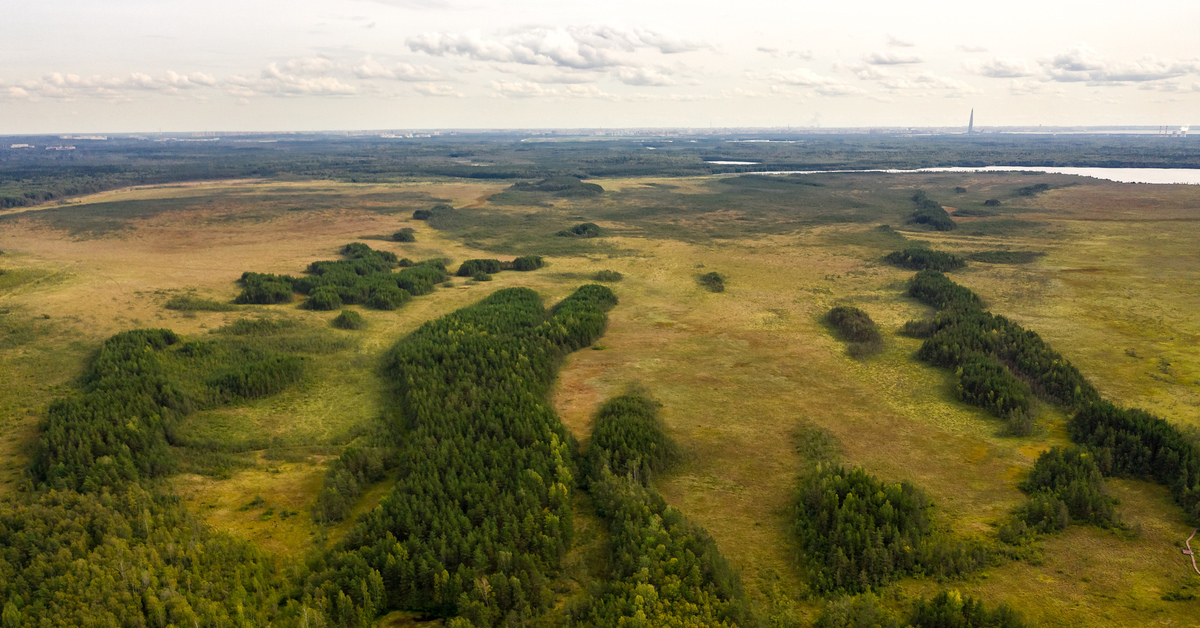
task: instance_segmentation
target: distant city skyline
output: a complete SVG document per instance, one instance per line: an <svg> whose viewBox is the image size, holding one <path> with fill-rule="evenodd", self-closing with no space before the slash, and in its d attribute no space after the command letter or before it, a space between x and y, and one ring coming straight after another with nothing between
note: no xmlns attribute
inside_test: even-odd
<svg viewBox="0 0 1200 628"><path fill-rule="evenodd" d="M1194 42L1200 2L1149 0L1142 3L1014 0L1002 6L955 2L755 3L526 0L498 3L451 0L297 0L293 2L116 0L9 3L4 6L8 31L0 44L0 134L459 128L788 127L967 127L974 108L974 131L1004 126L1186 126L1200 118L1200 56Z"/></svg>

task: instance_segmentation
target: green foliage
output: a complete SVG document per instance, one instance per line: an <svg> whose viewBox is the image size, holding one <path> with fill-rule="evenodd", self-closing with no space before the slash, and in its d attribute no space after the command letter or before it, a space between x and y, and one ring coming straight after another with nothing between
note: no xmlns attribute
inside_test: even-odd
<svg viewBox="0 0 1200 628"><path fill-rule="evenodd" d="M592 183L584 183L578 177L570 176L554 176L536 182L528 183L524 182L513 184L508 190L520 192L549 192L558 197L568 198L579 197L592 197L601 195L605 190L599 185Z"/></svg>
<svg viewBox="0 0 1200 628"><path fill-rule="evenodd" d="M1025 382L1014 376L1010 370L995 357L979 353L968 353L959 360L956 374L960 377L957 389L959 398L968 403L985 409L997 417L1006 418L1016 414L1028 414L1033 400L1033 393Z"/></svg>
<svg viewBox="0 0 1200 628"><path fill-rule="evenodd" d="M1022 490L1034 496L1050 496L1064 504L1072 520L1104 527L1116 525L1115 501L1105 490L1102 473L1093 454L1077 446L1064 448L1055 447L1041 454L1030 473L1020 486Z"/></svg>
<svg viewBox="0 0 1200 628"><path fill-rule="evenodd" d="M238 296L237 302L270 303L290 301L293 291L310 296L305 306L319 310L333 310L347 304L362 304L372 308L389 310L397 308L414 296L428 294L447 277L443 263L436 259L414 264L407 260L400 260L394 253L374 250L362 243L352 243L344 246L339 252L348 259L312 262L307 269L308 276L298 278L284 275L271 275L249 272L242 275L243 293ZM282 301L263 296L264 286L277 286L272 290L282 290L286 285L287 299ZM402 265L406 261L408 266L395 273L391 270Z"/></svg>
<svg viewBox="0 0 1200 628"><path fill-rule="evenodd" d="M970 254L968 258L974 261L996 264L1022 264L1031 263L1046 253L1030 251L1015 251L993 250L991 251L981 251Z"/></svg>
<svg viewBox="0 0 1200 628"><path fill-rule="evenodd" d="M503 265L506 270L523 271L530 271L539 269L545 266L545 261L541 256L535 255L528 255L515 258L515 259Z"/></svg>
<svg viewBox="0 0 1200 628"><path fill-rule="evenodd" d="M903 250L890 253L883 259L892 265L911 270L921 270L930 269L943 272L960 269L966 266L966 261L960 257L950 253L935 251L922 247L911 247Z"/></svg>
<svg viewBox="0 0 1200 628"><path fill-rule="evenodd" d="M294 290L289 278L266 274L247 272L242 275L240 282L243 286L243 290L235 299L235 303L242 304L273 304L290 303L294 296Z"/></svg>
<svg viewBox="0 0 1200 628"><path fill-rule="evenodd" d="M416 242L415 230L411 228L403 228L393 233L392 240L396 242L407 243L411 243Z"/></svg>
<svg viewBox="0 0 1200 628"><path fill-rule="evenodd" d="M1040 183L1023 187L1016 189L1015 194L1019 196L1034 196L1040 193L1052 189L1052 185L1045 183Z"/></svg>
<svg viewBox="0 0 1200 628"><path fill-rule="evenodd" d="M342 301L339 293L333 286L321 286L310 293L309 297L303 304L310 309L321 311L330 311L338 309L342 306Z"/></svg>
<svg viewBox="0 0 1200 628"><path fill-rule="evenodd" d="M228 400L247 399L254 399L272 395L281 391L300 380L304 373L303 359L297 356L274 355L258 360L225 368L218 371L209 378L208 385Z"/></svg>
<svg viewBox="0 0 1200 628"><path fill-rule="evenodd" d="M676 626L690 628L725 627L737 626L745 612L740 581L707 533L684 518L679 511L667 505L660 495L632 480L615 476L604 469L591 484L591 493L598 512L611 532L610 577L598 594L591 596L571 612L576 624L590 626Z"/></svg>
<svg viewBox="0 0 1200 628"><path fill-rule="evenodd" d="M494 280L492 276L484 272L479 272L472 276L472 280L479 282L486 282Z"/></svg>
<svg viewBox="0 0 1200 628"><path fill-rule="evenodd" d="M274 334L294 328L297 324L295 320L286 318L273 319L261 318L243 318L235 320L234 322L216 329L213 333L236 336L257 336Z"/></svg>
<svg viewBox="0 0 1200 628"><path fill-rule="evenodd" d="M909 574L956 575L972 571L991 560L983 546L951 542L934 534L929 512L932 507L924 493L906 481L888 486L859 468L848 470L840 466L823 466L809 474L802 483L796 513L796 530L809 562L809 571L814 587L823 591L862 592Z"/></svg>
<svg viewBox="0 0 1200 628"><path fill-rule="evenodd" d="M584 286L547 313L535 291L518 288L500 290L476 304L423 325L389 351L384 372L393 389L398 414L390 419L388 445L394 448L399 477L391 493L376 508L362 517L304 586L306 591L324 590L328 600L348 596L342 617L359 608L367 619L385 608L404 608L445 615L461 615L477 626L491 626L513 614L524 618L548 608L555 598L548 585L571 540L571 457L563 427L545 399L563 354L591 343L603 332L607 311L616 301L607 287ZM330 474L318 502L317 517L331 520L345 515L362 483L378 475L375 462L358 463L346 455ZM384 599L358 593L375 570L381 575Z"/></svg>
<svg viewBox="0 0 1200 628"><path fill-rule="evenodd" d="M589 223L582 223L556 233L557 236L583 238L589 238L600 237L602 234L602 229L596 224L588 222Z"/></svg>
<svg viewBox="0 0 1200 628"><path fill-rule="evenodd" d="M485 273L492 274L501 272L503 269L503 265L498 259L470 259L462 262L456 273L458 277L471 277L478 273Z"/></svg>
<svg viewBox="0 0 1200 628"><path fill-rule="evenodd" d="M982 601L974 599L969 596L964 597L957 591L944 591L930 600L921 599L916 602L908 620L909 625L915 628L1025 628L1026 624L1019 614L1010 607L1002 603L992 610L988 610Z"/></svg>
<svg viewBox="0 0 1200 628"><path fill-rule="evenodd" d="M910 218L910 222L927 225L938 231L949 231L955 229L957 225L945 210L940 203L928 198L924 191L918 191L912 197L912 201L917 206Z"/></svg>
<svg viewBox="0 0 1200 628"><path fill-rule="evenodd" d="M901 628L898 618L880 603L876 596L868 592L855 596L845 596L829 602L822 611L812 628Z"/></svg>
<svg viewBox="0 0 1200 628"><path fill-rule="evenodd" d="M172 296L165 304L166 309L182 311L233 311L237 309L234 305L220 302L214 300L201 298L191 294L185 294Z"/></svg>
<svg viewBox="0 0 1200 628"><path fill-rule="evenodd" d="M346 330L360 330L366 328L366 322L358 312L351 310L343 310L330 322L334 327Z"/></svg>
<svg viewBox="0 0 1200 628"><path fill-rule="evenodd" d="M602 270L597 272L593 279L596 281L611 283L619 282L623 279L623 275L619 272L611 270Z"/></svg>
<svg viewBox="0 0 1200 628"><path fill-rule="evenodd" d="M936 309L959 310L971 310L980 308L983 304L980 298L971 291L955 283L938 271L924 270L917 273L910 281L908 295Z"/></svg>
<svg viewBox="0 0 1200 628"><path fill-rule="evenodd" d="M599 478L602 469L608 469L615 475L646 484L656 475L671 465L679 456L678 448L666 434L664 426L658 415L660 403L639 392L633 392L607 400L601 407L596 417L587 455L587 473L590 478Z"/></svg>
<svg viewBox="0 0 1200 628"><path fill-rule="evenodd" d="M860 309L850 306L837 306L828 313L826 318L844 339L850 343L849 350L853 357L859 358L875 354L882 350L882 338L874 322L867 313Z"/></svg>
<svg viewBox="0 0 1200 628"><path fill-rule="evenodd" d="M725 285L724 283L725 277L715 271L699 275L696 279L700 285L711 292L719 293L725 291Z"/></svg>
<svg viewBox="0 0 1200 628"><path fill-rule="evenodd" d="M434 217L440 215L444 215L455 210L451 205L444 203L440 203L433 206L429 209L419 209L414 211L412 216L414 220L429 220Z"/></svg>

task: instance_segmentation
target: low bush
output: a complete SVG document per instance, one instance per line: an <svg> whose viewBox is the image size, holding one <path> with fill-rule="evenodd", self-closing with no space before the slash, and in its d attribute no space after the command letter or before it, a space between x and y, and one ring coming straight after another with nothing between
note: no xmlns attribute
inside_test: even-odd
<svg viewBox="0 0 1200 628"><path fill-rule="evenodd" d="M1017 196L1033 196L1051 189L1051 185L1044 183L1036 184L1019 188L1015 192Z"/></svg>
<svg viewBox="0 0 1200 628"><path fill-rule="evenodd" d="M328 286L323 286L312 291L308 298L303 305L309 309L320 311L331 311L342 307L342 301L338 292L335 288Z"/></svg>
<svg viewBox="0 0 1200 628"><path fill-rule="evenodd" d="M359 330L366 327L366 322L358 312L351 310L342 310L340 314L330 322L336 328L348 330Z"/></svg>
<svg viewBox="0 0 1200 628"><path fill-rule="evenodd" d="M391 239L396 242L407 243L416 242L415 234L415 230L411 228L403 228L398 231L394 232Z"/></svg>
<svg viewBox="0 0 1200 628"><path fill-rule="evenodd" d="M524 271L530 271L539 269L545 266L545 261L541 256L535 255L529 255L516 258L510 262L504 264L505 270Z"/></svg>
<svg viewBox="0 0 1200 628"><path fill-rule="evenodd" d="M859 358L877 353L882 350L882 338L874 322L867 313L860 309L849 306L839 306L832 309L827 315L827 320L838 332L841 337L850 344L848 349L852 357Z"/></svg>
<svg viewBox="0 0 1200 628"><path fill-rule="evenodd" d="M602 235L602 229L597 225L593 223L582 223L556 233L557 236L567 237L588 238L598 237Z"/></svg>
<svg viewBox="0 0 1200 628"><path fill-rule="evenodd" d="M719 293L725 291L724 277L715 271L700 275L697 280L699 284L711 292Z"/></svg>
<svg viewBox="0 0 1200 628"><path fill-rule="evenodd" d="M472 280L479 282L488 282L493 280L493 278L490 274L483 272L478 272L472 276Z"/></svg>
<svg viewBox="0 0 1200 628"><path fill-rule="evenodd" d="M970 254L968 258L974 261L996 264L1022 264L1031 263L1046 254L1042 252L1028 251L1009 251L994 250L990 251L981 251Z"/></svg>
<svg viewBox="0 0 1200 628"><path fill-rule="evenodd" d="M601 270L592 278L597 281L608 282L618 282L623 279L623 275L619 272L611 270Z"/></svg>
<svg viewBox="0 0 1200 628"><path fill-rule="evenodd" d="M233 311L237 309L234 305L220 302L214 300L201 298L191 294L172 296L166 303L166 309L184 311Z"/></svg>
<svg viewBox="0 0 1200 628"><path fill-rule="evenodd" d="M984 201L983 205L986 207L997 207L1002 205L1001 201L993 198L994 199L988 199Z"/></svg>

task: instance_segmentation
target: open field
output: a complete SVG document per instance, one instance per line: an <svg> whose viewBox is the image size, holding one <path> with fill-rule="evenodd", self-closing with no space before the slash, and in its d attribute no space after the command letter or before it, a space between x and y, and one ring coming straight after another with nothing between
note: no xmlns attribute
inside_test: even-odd
<svg viewBox="0 0 1200 628"><path fill-rule="evenodd" d="M990 536L995 522L1025 498L1016 486L1041 451L1066 442L1061 410L1041 406L1038 433L1025 439L1001 436L1001 422L955 399L951 374L913 359L920 341L896 335L901 324L930 312L903 294L910 272L884 265L882 255L917 240L960 254L995 249L1046 253L1028 264L972 264L952 277L985 298L990 309L1038 332L1116 402L1143 407L1179 425L1200 428L1200 295L1193 289L1200 276L1200 187L1120 185L1046 174L829 175L764 179L732 177L603 180L605 196L565 200L525 193L490 203L504 183L422 182L395 184L229 182L105 192L69 205L24 211L1 223L0 360L6 391L0 403L0 492L18 484L43 406L67 391L100 341L121 329L162 326L194 339L242 317L264 314L293 318L347 345L318 358L309 381L280 395L194 415L184 429L213 437L278 439L283 447L314 448L286 461L256 453L228 480L191 474L173 477L176 490L204 521L286 555L300 555L324 534L308 515L328 460L355 430L382 412L377 368L383 351L416 327L505 286L529 286L553 303L605 268L625 275L613 288L621 300L600 343L568 357L554 392L555 406L568 429L585 443L599 402L637 383L663 402L662 417L685 453L684 463L655 482L667 501L708 529L739 572L756 610L785 608L798 617L815 617L822 603L808 589L791 528L793 499L802 463L795 436L810 425L835 434L844 460L892 482L908 478L934 497L939 525L964 536ZM1077 525L1044 540L1038 561L1009 562L949 584L907 580L881 592L891 603L948 586L991 602L1007 601L1041 626L1191 625L1197 603L1161 599L1192 580L1176 544L1191 531L1165 489L1142 482L1109 480L1122 518L1139 533L1131 536ZM351 333L327 327L335 314L289 306L240 306L236 311L181 313L162 306L182 290L227 303L237 293L236 279L244 270L298 274L313 260L335 258L338 247L353 240L417 260L542 254L551 265L535 272L501 272L488 284L460 279L393 312L362 309L368 328ZM856 362L820 319L840 303L865 309L879 325L885 340L882 354ZM955 232L916 231L904 222L917 188L953 210L982 209L984 199L1002 198L992 217L961 217ZM599 524L587 514L578 520L581 545L569 561L573 596L598 572ZM409 219L412 211L444 200L461 209L432 225ZM583 220L600 225L604 237L580 240L552 235ZM726 276L726 292L709 293L696 284L696 275L712 271ZM400 245L382 238L403 226L416 229L417 243ZM1019 196L1014 190L1042 181L1055 188L1035 196Z"/></svg>

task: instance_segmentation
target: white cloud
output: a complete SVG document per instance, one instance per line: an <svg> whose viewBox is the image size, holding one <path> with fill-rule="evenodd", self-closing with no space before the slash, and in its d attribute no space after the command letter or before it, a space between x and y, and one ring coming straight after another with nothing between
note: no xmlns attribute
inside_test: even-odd
<svg viewBox="0 0 1200 628"><path fill-rule="evenodd" d="M807 68L800 68L792 70L771 72L759 78L775 85L783 85L812 88L818 94L829 96L837 96L860 95L866 93L862 89L851 85L832 77L825 76Z"/></svg>
<svg viewBox="0 0 1200 628"><path fill-rule="evenodd" d="M887 45L891 47L913 47L917 44L909 40L904 40L896 37L888 33L887 38Z"/></svg>
<svg viewBox="0 0 1200 628"><path fill-rule="evenodd" d="M986 52L989 50L984 46L960 44L956 46L956 51L960 52L971 53L981 53Z"/></svg>
<svg viewBox="0 0 1200 628"><path fill-rule="evenodd" d="M775 58L789 57L801 60L810 60L814 58L814 53L810 50L784 50L774 47L769 47L761 46L756 48L756 51L769 55Z"/></svg>
<svg viewBox="0 0 1200 628"><path fill-rule="evenodd" d="M1065 52L1043 60L1042 64L1051 79L1060 82L1082 82L1100 84L1115 84L1154 81L1176 78L1200 71L1200 65L1195 62L1184 62L1159 59L1150 55L1133 62L1120 63L1108 60L1095 51L1085 46L1076 46Z"/></svg>
<svg viewBox="0 0 1200 628"><path fill-rule="evenodd" d="M864 57L865 62L872 65L896 65L917 64L925 62L922 57L915 55L904 55L891 52L872 52Z"/></svg>
<svg viewBox="0 0 1200 628"><path fill-rule="evenodd" d="M675 81L671 77L659 70L647 68L622 68L616 72L616 75L621 82L628 85L639 86L667 86L674 85Z"/></svg>
<svg viewBox="0 0 1200 628"><path fill-rule="evenodd" d="M494 91L493 95L506 98L538 98L557 95L557 90L544 88L542 86L535 83L523 81L492 81L491 86Z"/></svg>
<svg viewBox="0 0 1200 628"><path fill-rule="evenodd" d="M414 91L427 96L463 98L465 95L449 85L428 83L418 84L413 86Z"/></svg>
<svg viewBox="0 0 1200 628"><path fill-rule="evenodd" d="M992 78L1013 78L1034 76L1040 73L1039 67L1023 59L1009 59L994 57L989 60L984 61L976 59L967 60L963 62L964 69L976 74Z"/></svg>
<svg viewBox="0 0 1200 628"><path fill-rule="evenodd" d="M441 72L432 66L426 65L415 65L404 62L399 62L391 64L384 64L375 60L372 56L368 55L352 66L353 75L360 79L371 79L380 78L403 81L427 81L441 78Z"/></svg>

